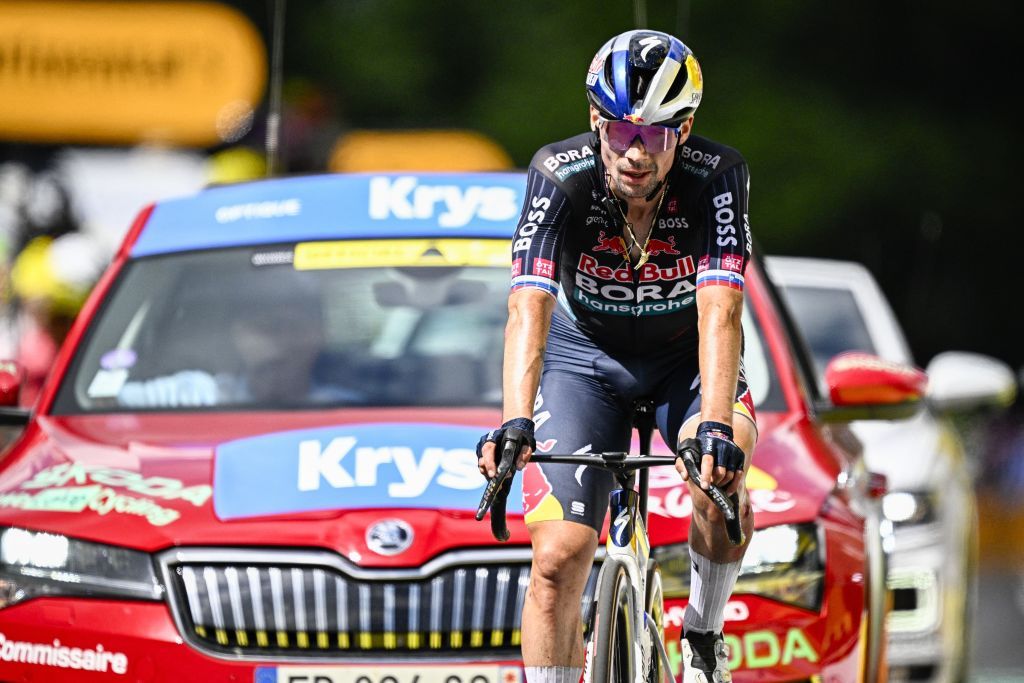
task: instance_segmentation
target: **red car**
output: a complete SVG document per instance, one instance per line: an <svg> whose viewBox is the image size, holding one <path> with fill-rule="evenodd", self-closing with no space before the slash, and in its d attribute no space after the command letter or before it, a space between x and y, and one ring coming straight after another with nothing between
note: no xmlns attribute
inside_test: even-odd
<svg viewBox="0 0 1024 683"><path fill-rule="evenodd" d="M526 190L522 174L354 175L281 179L207 189L193 197L162 202L142 212L79 317L32 413L4 408L3 424L21 429L0 460L0 680L219 680L293 683L509 683L522 680L518 629L531 558L517 490L510 498L511 542L500 546L473 516L483 485L472 452L479 434L499 421L501 358L511 234ZM746 369L757 402L760 439L749 478L758 526L726 616L736 681L865 680L880 675L885 573L868 476L842 422L856 406L883 416L914 398L917 374L862 358L840 359L832 374L835 405L816 395L811 367L791 338L776 297L755 261L748 276ZM665 577L667 638L674 657L689 575L685 543L690 500L674 471L652 473L650 532ZM16 406L18 367L6 363L0 372L0 397Z"/></svg>

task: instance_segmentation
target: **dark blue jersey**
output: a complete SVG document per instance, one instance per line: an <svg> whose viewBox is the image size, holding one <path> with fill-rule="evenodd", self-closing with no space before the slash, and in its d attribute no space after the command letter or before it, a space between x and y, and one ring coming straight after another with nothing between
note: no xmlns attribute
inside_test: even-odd
<svg viewBox="0 0 1024 683"><path fill-rule="evenodd" d="M738 151L692 134L678 150L666 180L666 192L646 246L649 260L642 265L628 262L623 237L623 217L609 196L596 133L588 133L544 147L535 156L529 169L525 202L513 242L512 288L537 287L559 298L559 311L603 348L641 353L670 346L697 349L696 289L706 286L725 286L742 290L744 270L750 251L748 212L749 177L746 164Z"/></svg>

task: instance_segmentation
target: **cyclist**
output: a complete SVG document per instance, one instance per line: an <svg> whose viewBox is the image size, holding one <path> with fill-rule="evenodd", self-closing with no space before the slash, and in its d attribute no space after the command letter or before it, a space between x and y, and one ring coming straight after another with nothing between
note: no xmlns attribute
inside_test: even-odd
<svg viewBox="0 0 1024 683"><path fill-rule="evenodd" d="M749 539L754 524L743 480L756 439L753 409L743 374L741 325L743 274L751 248L747 216L748 172L743 158L732 148L692 135L693 115L702 98L702 74L694 55L679 39L664 33L639 29L613 37L596 53L586 76L591 131L540 149L530 165L524 206L515 235L503 374L504 424L479 440L480 472L495 476L495 445L509 426L526 430L530 440L516 463L524 471L524 508L533 551L531 582L522 614L522 652L529 683L577 682L583 662L579 620L581 595L591 567L613 479L607 472L575 466L527 464L533 451L581 452L629 450L632 402L641 397L655 400L657 424L666 443L696 435L702 446L701 482L689 482L694 505L689 540L692 563L690 601L684 617L684 681L730 681L722 635L724 608L734 586L744 549L730 545L719 511L695 487L714 483L739 496L743 527Z"/></svg>

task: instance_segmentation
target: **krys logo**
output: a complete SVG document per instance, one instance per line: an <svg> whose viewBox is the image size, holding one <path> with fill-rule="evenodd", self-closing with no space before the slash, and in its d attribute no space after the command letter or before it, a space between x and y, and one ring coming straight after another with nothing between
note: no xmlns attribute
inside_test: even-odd
<svg viewBox="0 0 1024 683"><path fill-rule="evenodd" d="M521 202L515 190L509 187L445 184L424 184L415 176L397 177L375 177L370 180L369 191L369 217L376 220L398 219L405 220L435 220L440 227L462 227L475 219L500 222L513 219L518 216Z"/></svg>
<svg viewBox="0 0 1024 683"><path fill-rule="evenodd" d="M373 424L276 433L229 442L216 448L213 492L215 513L223 519L276 515L308 511L395 508L476 509L486 481L477 470L475 448L480 428L423 424ZM517 483L509 499L509 512L521 512L521 487Z"/></svg>

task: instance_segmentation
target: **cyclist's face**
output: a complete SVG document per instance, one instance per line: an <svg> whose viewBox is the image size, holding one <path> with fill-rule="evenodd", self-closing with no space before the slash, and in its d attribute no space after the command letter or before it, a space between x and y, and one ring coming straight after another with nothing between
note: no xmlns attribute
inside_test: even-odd
<svg viewBox="0 0 1024 683"><path fill-rule="evenodd" d="M591 106L591 123L601 137L601 150L602 160L609 174L612 187L618 196L625 198L636 198L645 197L652 192L665 177L669 171L676 147L686 141L692 127L692 119L688 120L682 127L678 135L669 133L675 144L648 147L644 144L643 137L636 136L625 151L617 151L620 140L610 140L607 124L601 120L596 110Z"/></svg>

